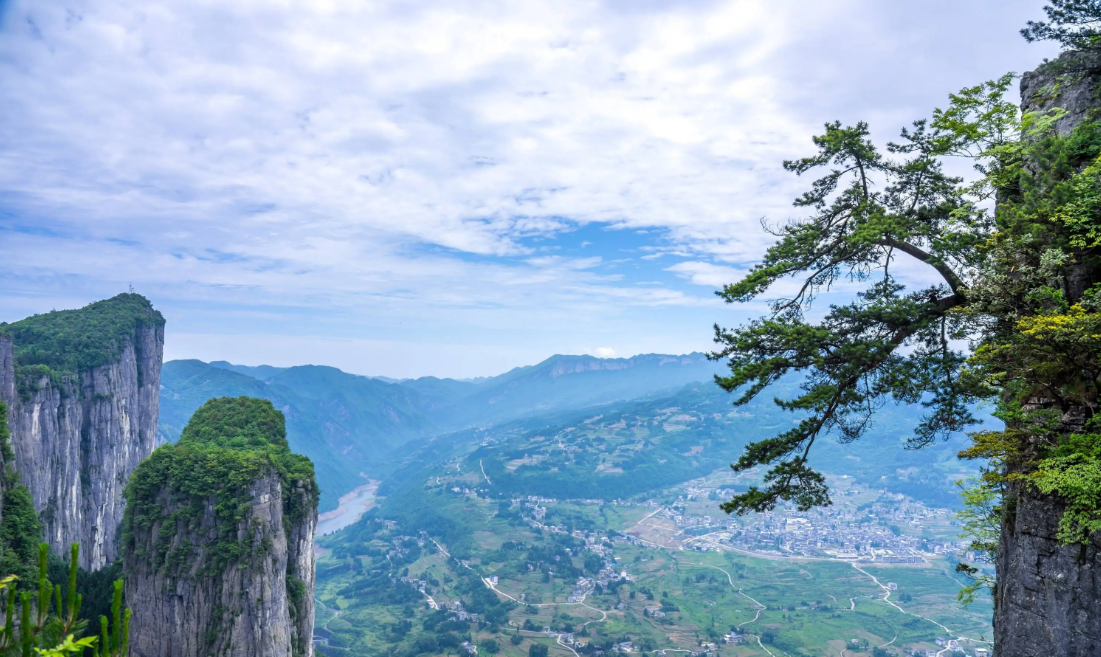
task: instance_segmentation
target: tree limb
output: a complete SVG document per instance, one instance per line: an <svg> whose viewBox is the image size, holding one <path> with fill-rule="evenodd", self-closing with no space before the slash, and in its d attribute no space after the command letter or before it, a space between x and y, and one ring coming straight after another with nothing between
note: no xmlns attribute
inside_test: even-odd
<svg viewBox="0 0 1101 657"><path fill-rule="evenodd" d="M899 250L931 266L938 271L956 296L960 296L962 290L966 289L966 285L949 267L933 255L914 245L887 236L878 240L877 244Z"/></svg>

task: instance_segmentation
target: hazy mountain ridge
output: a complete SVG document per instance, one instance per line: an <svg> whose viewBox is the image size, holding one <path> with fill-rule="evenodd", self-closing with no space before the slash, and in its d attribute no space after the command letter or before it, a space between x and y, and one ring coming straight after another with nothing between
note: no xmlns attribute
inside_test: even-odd
<svg viewBox="0 0 1101 657"><path fill-rule="evenodd" d="M164 367L159 433L164 440L174 441L194 411L211 397L250 396L269 400L286 415L289 440L293 450L305 454L314 461L322 494L322 508L335 505L340 495L365 482L361 474L376 475L393 450L410 439L434 434L437 430L420 410L415 392L330 368L310 366L283 369L239 368L230 369L195 360L167 362ZM258 370L269 376L264 380L240 372Z"/></svg>
<svg viewBox="0 0 1101 657"><path fill-rule="evenodd" d="M380 494L395 494L408 482L416 488L435 467L447 460L460 459L464 470L482 468L497 490L512 495L536 495L561 498L624 498L701 477L738 459L747 443L777 434L791 426L799 417L776 406L772 398L795 393L795 381L780 382L744 407L733 407L733 397L707 381L686 385L670 395L528 417L486 428L468 430L408 445L407 465L382 484ZM851 450L828 436L819 441L810 457L813 466L829 474L850 476L862 483L906 494L935 506L956 507L959 501L952 482L975 473L975 467L955 457L968 441L962 434L920 450L906 449L906 442L919 422L922 407L899 405L883 408L875 419L872 433Z"/></svg>
<svg viewBox="0 0 1101 657"><path fill-rule="evenodd" d="M245 395L268 399L286 414L291 448L310 457L316 465L322 492L321 509L332 507L340 495L365 482L361 474L382 479L394 471L423 440L473 427L484 428L526 417L541 416L634 399L665 395L691 381L709 381L718 368L699 353L678 356L652 354L620 359L601 359L590 356L554 356L536 365L516 368L499 376L470 381L425 376L389 384L379 378L350 374L333 367L308 365L292 367L246 366L226 362L172 361L165 363L159 432L163 440L174 441L194 410L212 397Z"/></svg>

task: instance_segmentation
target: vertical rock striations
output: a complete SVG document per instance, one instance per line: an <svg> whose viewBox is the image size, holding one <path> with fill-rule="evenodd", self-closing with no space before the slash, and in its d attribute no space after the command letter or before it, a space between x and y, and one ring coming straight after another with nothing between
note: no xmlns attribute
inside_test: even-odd
<svg viewBox="0 0 1101 657"><path fill-rule="evenodd" d="M1065 502L1055 495L1043 495L1027 482L1017 481L1008 484L996 561L998 579L994 595L995 608L994 619L995 653L999 657L1085 657L1101 652L1101 541L1096 533L1086 543L1066 545L1059 538L1059 522L1065 510ZM1022 77L1021 88L1023 112L1063 110L1055 125L1058 133L1064 137L1085 121L1096 121L1101 113L1101 85L1093 72L1099 68L1082 59L1082 55L1068 54ZM1085 253L1073 253L1075 265L1069 266L1063 292L1068 301L1077 302L1088 288L1101 280L1101 271L1090 265ZM1064 408L1062 433L1080 433L1084 430L1085 408ZM1050 400L1036 399L1037 408L1050 406Z"/></svg>
<svg viewBox="0 0 1101 657"><path fill-rule="evenodd" d="M0 324L0 400L8 406L8 419L15 466L32 497L45 528L46 539L57 554L65 554L71 542L82 543L80 566L93 571L110 563L118 557L118 531L123 515L123 488L132 471L155 448L164 329L164 318L139 294L123 294L76 310L56 311L9 324Z"/></svg>
<svg viewBox="0 0 1101 657"><path fill-rule="evenodd" d="M1101 544L1096 535L1085 545L1063 545L1057 538L1059 520L1062 516L1063 504L1057 497L1041 495L1027 486L1014 486L1012 492L1015 505L1012 513L1006 514L997 555L998 581L995 594L995 654L999 657L1035 657L1039 656L1084 657L1097 655L1101 646Z"/></svg>
<svg viewBox="0 0 1101 657"><path fill-rule="evenodd" d="M240 397L211 399L195 413L176 445L164 445L136 470L127 488L122 550L127 604L134 610L130 644L133 657L198 657L245 654L260 657L312 655L314 571L313 534L316 523L318 492L310 459L288 451L283 415L266 400Z"/></svg>

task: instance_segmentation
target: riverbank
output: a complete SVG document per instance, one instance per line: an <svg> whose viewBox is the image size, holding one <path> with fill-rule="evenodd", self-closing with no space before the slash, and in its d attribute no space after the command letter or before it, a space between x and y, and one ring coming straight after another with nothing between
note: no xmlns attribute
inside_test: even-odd
<svg viewBox="0 0 1101 657"><path fill-rule="evenodd" d="M359 487L341 497L337 508L319 515L315 536L321 536L337 531L357 521L366 511L375 506L377 490L381 482L377 480L371 480L366 484Z"/></svg>

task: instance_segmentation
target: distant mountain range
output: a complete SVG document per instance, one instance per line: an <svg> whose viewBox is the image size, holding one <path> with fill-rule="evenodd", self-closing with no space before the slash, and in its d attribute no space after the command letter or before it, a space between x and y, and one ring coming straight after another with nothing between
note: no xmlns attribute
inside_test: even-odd
<svg viewBox="0 0 1101 657"><path fill-rule="evenodd" d="M334 507L339 496L364 482L363 476L382 479L399 467L413 442L473 427L484 428L524 418L630 400L662 397L690 383L710 381L722 368L699 353L677 356L652 354L623 359L602 359L590 356L554 356L536 365L517 368L496 377L465 381L427 377L402 381L353 375L331 367L309 365L285 368L237 365L222 361L207 363L196 360L169 361L163 367L159 432L162 439L174 442L193 412L210 398L246 395L268 399L285 413L291 449L313 459L322 493L321 510Z"/></svg>
<svg viewBox="0 0 1101 657"><path fill-rule="evenodd" d="M784 379L744 407L732 407L732 396L710 383L691 383L667 395L523 418L484 429L471 429L432 439L410 442L405 465L384 481L378 492L387 498L380 510L384 517L397 517L423 504L423 483L441 472L442 467L481 474L495 492L510 497L533 495L554 498L627 499L639 494L647 494L709 474L737 460L747 443L783 432L799 418L773 404L773 397L789 398L799 393L795 379ZM977 467L955 456L970 442L963 433L920 450L905 449L924 409L916 405L888 405L878 410L868 435L853 445L843 445L828 436L818 441L811 455L811 465L825 474L850 477L858 483L907 495L936 507L958 507L960 498L954 482L977 474ZM735 489L743 490L764 472L759 471ZM978 417L990 419L979 410Z"/></svg>

